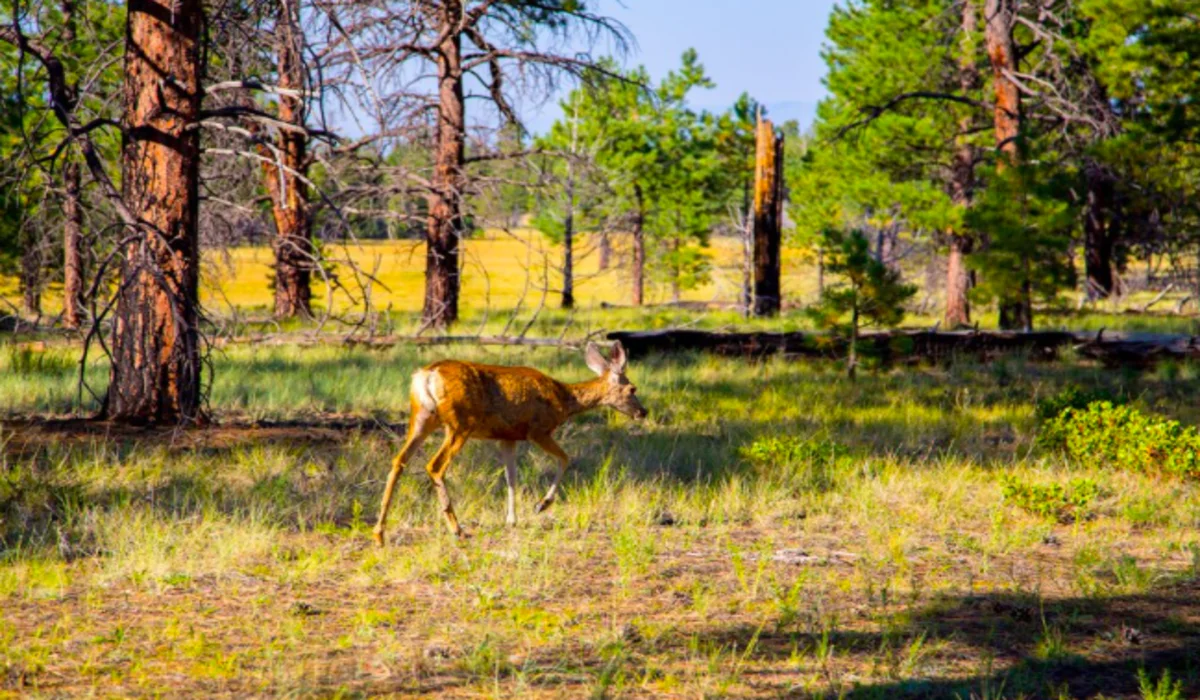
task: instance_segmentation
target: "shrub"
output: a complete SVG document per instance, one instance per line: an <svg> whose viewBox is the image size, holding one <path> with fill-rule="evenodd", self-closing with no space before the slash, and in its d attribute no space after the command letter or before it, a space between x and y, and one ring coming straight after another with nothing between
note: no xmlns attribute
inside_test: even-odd
<svg viewBox="0 0 1200 700"><path fill-rule="evenodd" d="M793 436L779 437L772 436L759 438L741 447L740 452L743 458L758 467L765 467L780 476L787 478L795 489L825 491L833 487L838 466L848 454L844 446L831 441Z"/></svg>
<svg viewBox="0 0 1200 700"><path fill-rule="evenodd" d="M1182 478L1200 478L1200 434L1195 427L1182 425L1177 421L1149 415L1129 406L1114 406L1110 401L1091 402L1085 409L1067 408L1044 426L1037 440L1041 446L1061 452L1074 461L1147 474L1165 473Z"/></svg>
<svg viewBox="0 0 1200 700"><path fill-rule="evenodd" d="M1052 396L1039 400L1036 406L1036 414L1039 424L1043 424L1056 418L1067 408L1084 409L1094 402L1108 401L1115 405L1120 405L1125 402L1119 400L1110 392L1104 389L1082 389L1076 385L1071 385Z"/></svg>
<svg viewBox="0 0 1200 700"><path fill-rule="evenodd" d="M1087 508L1100 493L1100 488L1093 480L1084 478L1074 479L1067 484L1034 484L1023 482L1010 475L1003 478L1002 490L1005 501L1032 514L1053 519L1061 523L1068 524L1083 518Z"/></svg>

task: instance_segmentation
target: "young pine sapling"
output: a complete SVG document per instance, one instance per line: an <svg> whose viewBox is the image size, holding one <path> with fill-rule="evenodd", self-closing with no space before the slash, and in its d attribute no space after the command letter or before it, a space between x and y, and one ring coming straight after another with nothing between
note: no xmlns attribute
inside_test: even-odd
<svg viewBox="0 0 1200 700"><path fill-rule="evenodd" d="M826 271L839 280L836 284L825 286L821 293L821 300L807 311L818 327L849 336L847 371L850 378L854 380L857 364L857 345L860 328L865 325L882 326L896 326L902 321L905 313L903 304L916 293L916 286L902 283L899 270L891 268L871 255L869 240L860 230L853 230L848 233L838 230L826 230L824 248L827 252Z"/></svg>

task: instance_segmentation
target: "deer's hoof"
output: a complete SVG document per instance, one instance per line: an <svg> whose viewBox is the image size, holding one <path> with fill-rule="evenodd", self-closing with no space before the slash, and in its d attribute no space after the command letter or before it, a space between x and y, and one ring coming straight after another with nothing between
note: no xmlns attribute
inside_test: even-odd
<svg viewBox="0 0 1200 700"><path fill-rule="evenodd" d="M385 538L383 530L379 529L373 530L373 540L377 546L382 547L385 545Z"/></svg>
<svg viewBox="0 0 1200 700"><path fill-rule="evenodd" d="M535 512L540 513L546 510L550 506L553 501L551 500L541 500L535 507Z"/></svg>

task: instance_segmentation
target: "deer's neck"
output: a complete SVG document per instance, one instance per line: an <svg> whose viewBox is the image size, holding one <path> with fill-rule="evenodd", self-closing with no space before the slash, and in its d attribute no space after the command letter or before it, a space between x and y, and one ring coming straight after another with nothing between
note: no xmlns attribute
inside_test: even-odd
<svg viewBox="0 0 1200 700"><path fill-rule="evenodd" d="M595 409L601 405L606 392L607 378L602 376L588 381L564 385L572 400L568 410L571 416Z"/></svg>

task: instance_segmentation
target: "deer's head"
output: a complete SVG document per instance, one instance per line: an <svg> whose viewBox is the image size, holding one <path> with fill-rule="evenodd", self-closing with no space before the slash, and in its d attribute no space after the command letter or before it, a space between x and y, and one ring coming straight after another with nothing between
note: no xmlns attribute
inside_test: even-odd
<svg viewBox="0 0 1200 700"><path fill-rule="evenodd" d="M648 412L636 397L636 388L625 374L627 355L619 340L613 347L610 358L605 358L599 346L594 343L588 343L586 351L586 362L588 367L603 379L604 393L600 403L638 420L646 418Z"/></svg>

